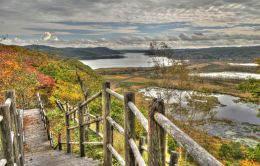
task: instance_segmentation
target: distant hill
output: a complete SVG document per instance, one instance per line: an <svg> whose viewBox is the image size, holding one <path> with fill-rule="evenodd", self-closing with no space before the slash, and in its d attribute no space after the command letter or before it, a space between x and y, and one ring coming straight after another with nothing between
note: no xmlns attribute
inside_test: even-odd
<svg viewBox="0 0 260 166"><path fill-rule="evenodd" d="M216 47L210 48L190 49L173 49L170 58L183 59L195 59L193 60L201 59L205 59L230 60L248 60L256 58L260 58L260 46L252 46L248 47ZM141 53L145 53L150 56L153 56L152 52L148 50L122 50L122 52Z"/></svg>
<svg viewBox="0 0 260 166"><path fill-rule="evenodd" d="M249 60L254 59L260 57L260 46L252 46L248 47L214 47L210 48L188 49L172 49L172 55L169 55L170 58L183 59L200 60L204 59L213 60ZM144 53L150 56L154 56L150 50L113 50L105 47L87 48L76 48L72 47L60 48L53 47L40 45L27 45L29 46L23 46L32 50L37 50L46 52L52 54L58 55L63 57L74 58L83 60L94 59L104 59L123 58L122 53Z"/></svg>
<svg viewBox="0 0 260 166"><path fill-rule="evenodd" d="M92 59L106 59L119 58L123 58L123 56L119 54L121 54L121 52L104 47L88 48L77 48L71 47L59 48L47 46L39 45L29 45L23 47L36 51L41 51L46 52L50 54L55 54L63 57L74 58L83 60Z"/></svg>

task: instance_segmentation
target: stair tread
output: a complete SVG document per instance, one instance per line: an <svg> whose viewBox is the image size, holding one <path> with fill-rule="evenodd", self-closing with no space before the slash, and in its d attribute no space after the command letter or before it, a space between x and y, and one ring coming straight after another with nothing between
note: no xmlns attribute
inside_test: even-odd
<svg viewBox="0 0 260 166"><path fill-rule="evenodd" d="M25 145L25 166L41 166L45 165L50 166L69 166L73 165L82 166L96 166L100 165L100 162L87 157L80 157L73 154L68 154L62 151L53 150L50 146L50 144L47 138L46 129L45 131L43 123L41 120L39 109L32 109L30 110L25 110L24 113L24 123Z"/></svg>

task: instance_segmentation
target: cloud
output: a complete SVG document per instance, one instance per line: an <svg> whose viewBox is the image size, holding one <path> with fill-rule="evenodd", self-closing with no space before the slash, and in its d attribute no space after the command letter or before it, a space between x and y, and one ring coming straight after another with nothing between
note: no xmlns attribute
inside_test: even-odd
<svg viewBox="0 0 260 166"><path fill-rule="evenodd" d="M259 37L260 29L260 0L221 0L217 1L213 0L185 0L181 1L177 0L119 0L90 0L86 1L82 0L36 0L28 0L24 1L18 0L1 0L0 13L0 34L9 34L10 38L9 42L20 43L15 39L22 38L21 44L30 43L33 41L38 41L44 32L51 32L63 39L63 41L51 42L46 44L63 45L71 45L75 46L92 45L96 44L98 46L104 44L115 47L132 46L137 47L142 46L146 47L147 42L152 40L167 41L178 47L197 46L216 46L225 44L228 45L260 45Z"/></svg>
<svg viewBox="0 0 260 166"><path fill-rule="evenodd" d="M49 32L46 32L42 35L41 39L45 41L49 41L54 40L52 41L57 41L60 39L53 33Z"/></svg>

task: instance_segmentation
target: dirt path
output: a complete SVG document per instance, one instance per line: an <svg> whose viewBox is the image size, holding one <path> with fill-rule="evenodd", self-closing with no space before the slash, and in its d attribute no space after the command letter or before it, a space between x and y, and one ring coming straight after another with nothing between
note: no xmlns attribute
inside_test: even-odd
<svg viewBox="0 0 260 166"><path fill-rule="evenodd" d="M40 117L40 114L38 109L32 109L30 110L25 110L24 113L24 118L25 150L25 165L28 166L84 166L98 166L99 162L89 158L82 158L71 154L67 154L64 152L51 149L50 146L49 142L47 139L47 135Z"/></svg>

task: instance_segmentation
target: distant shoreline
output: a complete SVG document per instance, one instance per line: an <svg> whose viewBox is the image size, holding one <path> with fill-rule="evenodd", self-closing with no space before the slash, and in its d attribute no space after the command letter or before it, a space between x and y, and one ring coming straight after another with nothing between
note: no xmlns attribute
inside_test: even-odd
<svg viewBox="0 0 260 166"><path fill-rule="evenodd" d="M121 59L126 58L122 55L107 55L105 56L101 57L103 56L97 57L88 57L80 59L81 60L92 60L107 59Z"/></svg>

